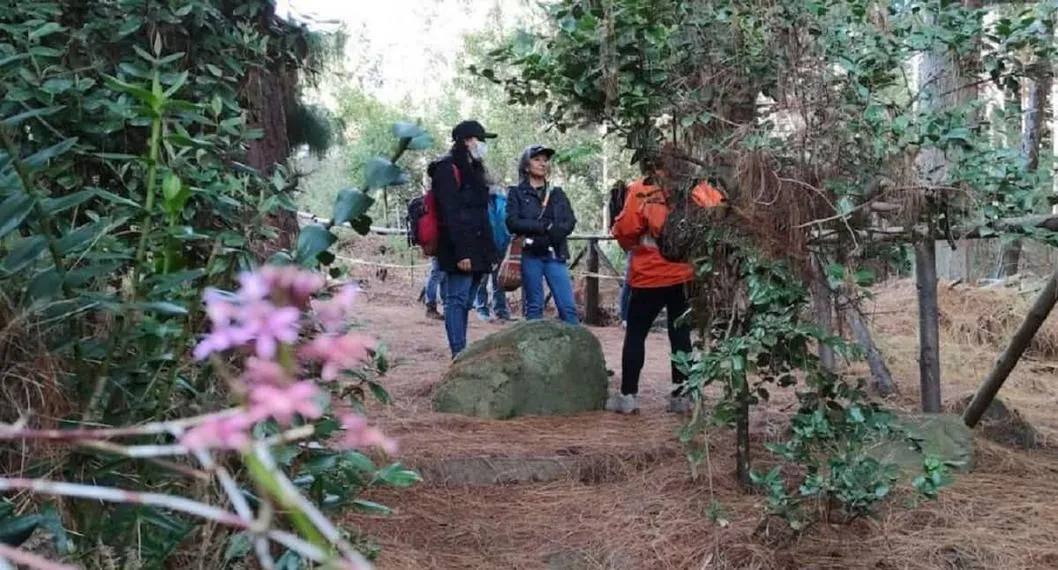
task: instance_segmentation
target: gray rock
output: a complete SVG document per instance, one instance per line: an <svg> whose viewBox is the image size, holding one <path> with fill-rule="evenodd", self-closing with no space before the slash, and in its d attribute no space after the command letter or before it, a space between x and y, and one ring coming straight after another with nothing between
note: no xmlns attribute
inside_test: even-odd
<svg viewBox="0 0 1058 570"><path fill-rule="evenodd" d="M960 466L953 469L960 471L972 471L975 464L975 449L972 431L964 424L960 416L951 414L910 414L898 417L896 423L913 435L922 438L922 453L916 450L907 442L902 439L892 439L880 442L870 449L869 453L881 463L896 463L904 475L913 475L922 472L924 455L934 456L944 461L960 462Z"/></svg>
<svg viewBox="0 0 1058 570"><path fill-rule="evenodd" d="M974 430L979 433L985 438L1003 445L1023 449L1035 449L1039 447L1042 439L1035 428L1016 410L1008 407L998 396L989 405ZM951 407L953 412L961 415L969 405L973 398L974 394L968 394L954 403Z"/></svg>
<svg viewBox="0 0 1058 570"><path fill-rule="evenodd" d="M607 395L607 372L601 344L586 327L568 325L554 320L535 320L515 324L472 344L456 358L435 391L433 402L435 411L485 418L506 419L526 415L563 415L603 409Z"/></svg>

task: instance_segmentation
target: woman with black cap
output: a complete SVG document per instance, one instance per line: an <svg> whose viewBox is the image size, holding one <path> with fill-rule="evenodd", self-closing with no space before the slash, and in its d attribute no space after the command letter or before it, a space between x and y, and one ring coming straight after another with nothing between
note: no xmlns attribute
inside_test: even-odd
<svg viewBox="0 0 1058 570"><path fill-rule="evenodd" d="M488 212L489 194L483 163L487 148L485 140L497 137L476 121L463 121L452 130L453 143L449 153L431 163L427 171L432 180L432 187L437 197L440 231L436 260L446 275L444 289L445 308L444 318L447 337L453 358L465 349L468 316L472 303L472 295L483 278L489 274L497 254L491 231Z"/></svg>
<svg viewBox="0 0 1058 570"><path fill-rule="evenodd" d="M577 223L568 198L560 187L551 187L547 179L550 159L556 151L541 145L531 145L523 151L518 168L520 183L510 188L507 201L507 226L512 234L523 238L521 265L523 296L523 310L526 320L542 319L545 298L543 287L545 279L553 296L561 320L570 324L579 324L571 279L566 262L569 258L567 239Z"/></svg>

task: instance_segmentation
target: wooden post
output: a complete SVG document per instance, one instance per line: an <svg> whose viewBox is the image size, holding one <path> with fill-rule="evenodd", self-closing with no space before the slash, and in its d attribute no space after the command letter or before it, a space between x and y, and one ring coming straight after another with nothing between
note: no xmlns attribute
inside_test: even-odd
<svg viewBox="0 0 1058 570"><path fill-rule="evenodd" d="M979 421L1014 368L1031 341L1058 301L1058 269L1051 276L1006 348L997 360L993 368L978 389L963 415L963 420L967 426L973 428Z"/></svg>
<svg viewBox="0 0 1058 570"><path fill-rule="evenodd" d="M597 276L599 269L599 252L596 239L591 239L588 244L587 261L589 274L586 280L585 303L585 320L586 324L598 326L601 322L599 307L599 281Z"/></svg>
<svg viewBox="0 0 1058 570"><path fill-rule="evenodd" d="M939 336L936 263L936 242L932 236L928 236L915 244L916 280L918 297L920 354L919 358L922 412L939 413L941 409L941 396L939 350Z"/></svg>

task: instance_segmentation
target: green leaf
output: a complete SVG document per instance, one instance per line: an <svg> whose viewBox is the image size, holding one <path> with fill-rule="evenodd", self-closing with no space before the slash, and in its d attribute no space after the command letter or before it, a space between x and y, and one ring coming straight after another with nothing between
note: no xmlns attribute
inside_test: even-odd
<svg viewBox="0 0 1058 570"><path fill-rule="evenodd" d="M111 221L106 219L81 226L63 236L58 240L58 249L63 256L92 246L104 235L109 231Z"/></svg>
<svg viewBox="0 0 1058 570"><path fill-rule="evenodd" d="M64 109L63 105L43 108L35 109L14 115L6 118L0 121L0 125L7 127L13 127L18 125L23 121L30 118L49 116Z"/></svg>
<svg viewBox="0 0 1058 570"><path fill-rule="evenodd" d="M104 74L104 80L108 87L116 91L129 94L133 96L149 108L156 108L158 101L156 95L149 90L135 85L130 84L108 75Z"/></svg>
<svg viewBox="0 0 1058 570"><path fill-rule="evenodd" d="M41 86L40 89L45 92L51 95L58 95L70 89L74 86L73 80L62 78L54 78L46 80Z"/></svg>
<svg viewBox="0 0 1058 570"><path fill-rule="evenodd" d="M164 98L167 99L177 92L186 82L188 78L188 73L186 70L179 73L176 77L173 83L164 93Z"/></svg>
<svg viewBox="0 0 1058 570"><path fill-rule="evenodd" d="M49 198L44 201L44 208L51 214L56 214L77 206L87 201L96 196L95 190L84 190L71 194L57 198Z"/></svg>
<svg viewBox="0 0 1058 570"><path fill-rule="evenodd" d="M378 475L378 479L393 487L404 488L409 487L422 481L422 479L419 474L413 471L402 469L400 463L395 463L380 471Z"/></svg>
<svg viewBox="0 0 1058 570"><path fill-rule="evenodd" d="M35 30L29 34L29 40L37 40L51 34L63 31L66 29L56 22L48 22Z"/></svg>
<svg viewBox="0 0 1058 570"><path fill-rule="evenodd" d="M376 157L369 160L365 168L366 186L370 189L380 189L398 185L401 179L402 172L400 168L387 159L382 157Z"/></svg>
<svg viewBox="0 0 1058 570"><path fill-rule="evenodd" d="M337 237L319 224L315 224L305 227L300 231L295 255L295 261L299 264L308 267L316 262L318 254L326 250L337 241Z"/></svg>
<svg viewBox="0 0 1058 570"><path fill-rule="evenodd" d="M52 536L56 550L59 554L66 555L71 554L75 549L73 541L70 539L63 526L60 514L54 505L50 502L45 504L41 511L41 526L49 532Z"/></svg>
<svg viewBox="0 0 1058 570"><path fill-rule="evenodd" d="M129 308L137 308L146 313L155 313L163 315L187 315L187 308L172 302L157 301L155 302L149 302L129 304Z"/></svg>
<svg viewBox="0 0 1058 570"><path fill-rule="evenodd" d="M383 404L387 405L393 402L390 396L383 386L374 382L369 382L369 386L373 396Z"/></svg>
<svg viewBox="0 0 1058 570"><path fill-rule="evenodd" d="M413 139L427 134L425 130L418 125L408 122L395 122L393 129L394 136L401 139L406 138Z"/></svg>
<svg viewBox="0 0 1058 570"><path fill-rule="evenodd" d="M244 558L250 551L252 547L253 539L250 533L246 531L243 531L230 536L228 542L224 555L224 559L225 563L230 563Z"/></svg>
<svg viewBox="0 0 1058 570"><path fill-rule="evenodd" d="M335 201L333 215L333 225L341 225L365 214L374 202L373 198L356 188L350 187L339 191Z"/></svg>
<svg viewBox="0 0 1058 570"><path fill-rule="evenodd" d="M349 222L352 229L360 235L367 235L370 231L370 230L373 219L365 214L354 219Z"/></svg>
<svg viewBox="0 0 1058 570"><path fill-rule="evenodd" d="M74 138L66 139L50 147L48 147L29 156L23 161L32 169L39 169L49 161L67 152L76 145L78 138Z"/></svg>
<svg viewBox="0 0 1058 570"><path fill-rule="evenodd" d="M275 570L302 570L301 557L293 551L287 550L280 558L276 560L275 566Z"/></svg>
<svg viewBox="0 0 1058 570"><path fill-rule="evenodd" d="M433 138L427 133L422 135L412 138L408 146L408 150L425 150L433 147L434 143Z"/></svg>
<svg viewBox="0 0 1058 570"><path fill-rule="evenodd" d="M13 517L0 519L0 542L13 547L18 547L31 537L31 535L41 522L41 516L36 514L26 515L27 516Z"/></svg>
<svg viewBox="0 0 1058 570"><path fill-rule="evenodd" d="M123 37L133 33L139 29L143 22L142 17L131 15L126 18L124 22L119 29L118 34L119 37Z"/></svg>
<svg viewBox="0 0 1058 570"><path fill-rule="evenodd" d="M361 499L355 499L352 504L354 508L363 513L373 515L389 515L392 513L391 509L383 505L373 502Z"/></svg>
<svg viewBox="0 0 1058 570"><path fill-rule="evenodd" d="M26 194L20 192L9 196L0 203L0 240L13 231L17 229L33 209L34 202L32 197Z"/></svg>
<svg viewBox="0 0 1058 570"><path fill-rule="evenodd" d="M376 467L372 460L361 453L354 451L349 451L344 454L342 458L344 462L348 463L350 467L360 473L372 473L376 471Z"/></svg>
<svg viewBox="0 0 1058 570"><path fill-rule="evenodd" d="M16 242L4 258L0 265L5 275L9 275L21 271L34 262L47 247L47 241L44 235L34 235Z"/></svg>

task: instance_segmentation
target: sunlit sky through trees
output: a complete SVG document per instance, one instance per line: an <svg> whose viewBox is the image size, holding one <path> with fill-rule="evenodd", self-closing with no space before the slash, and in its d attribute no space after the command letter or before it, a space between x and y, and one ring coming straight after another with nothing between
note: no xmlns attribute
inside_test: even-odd
<svg viewBox="0 0 1058 570"><path fill-rule="evenodd" d="M396 104L406 101L419 102L436 97L456 72L456 59L463 48L465 36L470 33L486 30L488 26L510 26L518 16L529 9L527 0L278 0L278 13L304 20L309 18L319 21L321 28L343 23L348 36L344 69L348 80L384 102ZM325 93L324 104L331 103Z"/></svg>

